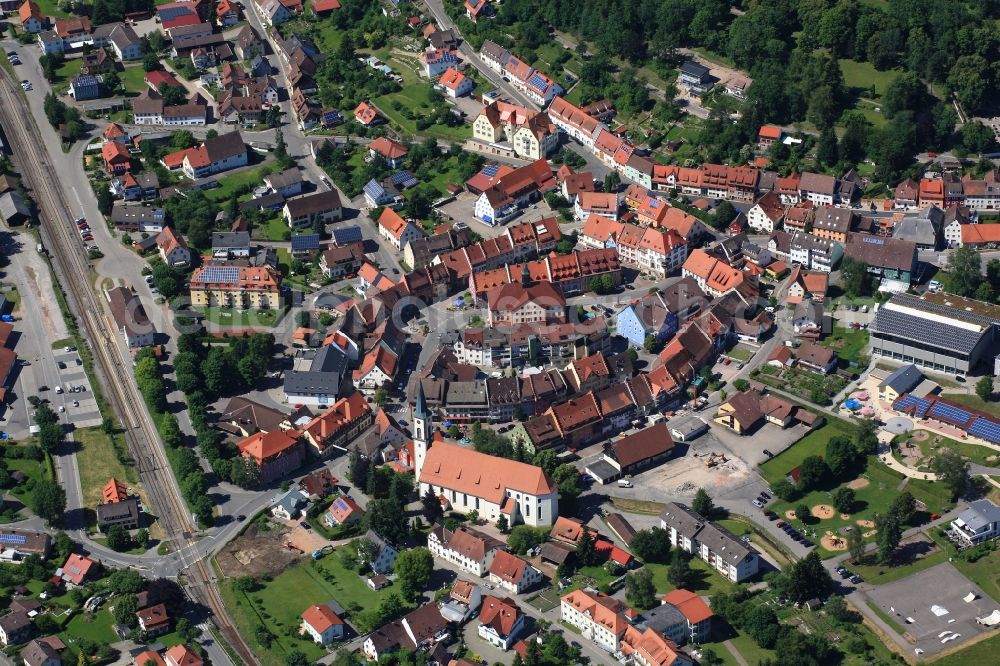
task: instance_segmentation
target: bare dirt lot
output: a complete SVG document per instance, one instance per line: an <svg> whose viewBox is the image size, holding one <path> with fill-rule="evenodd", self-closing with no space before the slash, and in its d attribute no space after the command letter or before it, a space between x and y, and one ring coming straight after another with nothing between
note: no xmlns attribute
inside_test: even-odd
<svg viewBox="0 0 1000 666"><path fill-rule="evenodd" d="M264 576L275 576L304 557L302 553L284 545L289 535L289 529L271 524L271 529L263 532L256 523L249 526L245 532L219 552L216 559L224 576L231 578L248 575L258 578Z"/></svg>
<svg viewBox="0 0 1000 666"><path fill-rule="evenodd" d="M746 463L733 457L721 447L713 447L712 449L696 453L690 452L682 458L675 459L659 467L639 475L633 482L647 491L654 489L670 495L689 494L702 487L710 490L727 488L745 483L750 476L750 471ZM714 458L715 464L711 467L706 466L711 458L710 452L725 454L725 463L720 456ZM654 496L649 499L659 499Z"/></svg>

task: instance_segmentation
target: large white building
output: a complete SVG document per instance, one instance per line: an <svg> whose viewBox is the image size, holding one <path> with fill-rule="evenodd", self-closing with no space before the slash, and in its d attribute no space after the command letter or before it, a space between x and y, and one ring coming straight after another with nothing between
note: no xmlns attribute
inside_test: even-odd
<svg viewBox="0 0 1000 666"><path fill-rule="evenodd" d="M506 547L504 543L490 536L471 528L459 527L453 531L441 525L436 525L428 535L428 548L434 556L451 563L474 575L482 577L486 575L490 568L498 551Z"/></svg>
<svg viewBox="0 0 1000 666"><path fill-rule="evenodd" d="M541 468L528 464L484 454L477 451L444 441L440 433L435 433L431 442L432 420L421 383L413 415L413 431L415 466L415 474L421 497L428 491L445 499L454 511L465 513L475 510L482 519L492 523L504 514L511 526L521 522L534 527L551 525L558 515L558 492L555 483Z"/></svg>
<svg viewBox="0 0 1000 666"><path fill-rule="evenodd" d="M684 551L698 556L712 566L724 576L734 582L741 582L755 575L759 567L759 555L747 544L727 530L712 523L686 506L678 503L668 503L661 517L661 527L668 532L672 545Z"/></svg>

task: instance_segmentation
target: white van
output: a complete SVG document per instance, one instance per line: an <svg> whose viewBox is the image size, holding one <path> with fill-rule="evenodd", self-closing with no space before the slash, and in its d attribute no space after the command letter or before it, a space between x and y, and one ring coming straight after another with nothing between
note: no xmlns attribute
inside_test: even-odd
<svg viewBox="0 0 1000 666"><path fill-rule="evenodd" d="M58 394L62 394L63 392L61 385L57 385L55 388L55 393Z"/></svg>
<svg viewBox="0 0 1000 666"><path fill-rule="evenodd" d="M629 488L633 487L633 485L630 480L625 479L621 479L619 480L618 481L618 487L623 488Z"/></svg>

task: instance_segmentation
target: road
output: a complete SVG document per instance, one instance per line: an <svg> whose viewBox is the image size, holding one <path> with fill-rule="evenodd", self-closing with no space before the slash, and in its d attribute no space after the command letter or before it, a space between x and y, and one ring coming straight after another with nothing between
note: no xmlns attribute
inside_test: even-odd
<svg viewBox="0 0 1000 666"><path fill-rule="evenodd" d="M0 95L4 100L0 107L4 129L25 181L31 188L40 212L42 238L55 259L56 274L65 290L69 306L76 315L82 334L92 350L97 374L102 380L106 395L126 429L125 437L139 470L142 481L166 534L165 539L181 552L181 563L192 566L186 571L185 582L190 594L214 613L216 622L232 646L248 664L256 664L256 658L232 624L207 566L203 561L188 562L183 551L193 540L194 527L172 473L162 473L169 465L155 426L131 377L131 360L123 358L114 343L117 333L108 315L105 302L91 286L91 267L86 260L75 228L67 190L63 181L52 177L56 170L51 154L61 154L46 145L59 140L49 126L42 132L34 119L45 115L33 112L20 88L5 71L0 80ZM70 173L78 169L60 169L59 173ZM75 197L80 200L80 191L74 191Z"/></svg>

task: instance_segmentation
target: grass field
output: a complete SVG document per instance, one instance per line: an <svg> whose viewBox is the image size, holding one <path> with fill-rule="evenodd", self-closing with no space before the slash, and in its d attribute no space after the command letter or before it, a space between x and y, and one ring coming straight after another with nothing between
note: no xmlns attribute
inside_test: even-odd
<svg viewBox="0 0 1000 666"><path fill-rule="evenodd" d="M404 109L415 116L428 115L434 110L435 104L431 99L432 87L430 81L419 76L412 68L412 62L405 62L398 58L390 58L388 64L404 78L402 89L398 92L380 96L373 100L376 106L384 113L391 123L407 134L413 135L418 133L415 120L404 116ZM441 125L433 125L420 133L455 141L463 141L471 136L471 127L464 123L457 127L449 127ZM398 110L392 107L395 101L402 107ZM447 104L443 101L436 104Z"/></svg>
<svg viewBox="0 0 1000 666"><path fill-rule="evenodd" d="M262 184L263 177L275 171L275 166L271 164L267 164L245 170L218 179L219 187L206 191L207 198L217 201L227 200L240 189L246 186L254 187Z"/></svg>
<svg viewBox="0 0 1000 666"><path fill-rule="evenodd" d="M75 431L74 436L81 446L77 455L80 479L83 492L84 506L92 507L101 502L103 486L113 477L132 486L139 482L135 467L123 465L118 459L111 439L101 428L86 428Z"/></svg>
<svg viewBox="0 0 1000 666"><path fill-rule="evenodd" d="M792 446L774 458L761 465L760 472L769 483L773 483L785 477L789 470L800 465L805 458L812 455L824 455L826 444L834 436L844 436L851 437L853 433L853 425L846 421L825 415L826 422L823 426L809 433Z"/></svg>
<svg viewBox="0 0 1000 666"><path fill-rule="evenodd" d="M8 457L6 459L8 471L12 473L19 471L25 474L28 480L35 479L51 478L51 473L45 460L37 461L26 458L20 458L16 459ZM9 492L27 505L30 493L25 489L31 483L26 482L12 488Z"/></svg>
<svg viewBox="0 0 1000 666"><path fill-rule="evenodd" d="M860 574L867 583L878 585L896 581L923 570L947 561L949 556L944 549L937 547L933 551L911 563L892 566L882 566L874 563L873 559L868 559L865 564L857 564L849 565L852 572Z"/></svg>
<svg viewBox="0 0 1000 666"><path fill-rule="evenodd" d="M693 582L689 585L688 589L710 597L722 592L731 592L737 587L703 560L697 557L692 557L689 561ZM667 580L668 565L651 563L644 566L653 574L653 582L658 595L663 595L677 588Z"/></svg>
<svg viewBox="0 0 1000 666"><path fill-rule="evenodd" d="M61 10L58 6L58 0L36 0L39 9L44 16L55 18L65 18L70 16L70 14Z"/></svg>
<svg viewBox="0 0 1000 666"><path fill-rule="evenodd" d="M264 623L276 638L269 649L259 647L257 652L266 666L275 666L286 663L287 655L294 650L302 651L312 663L326 653L323 648L297 636L301 613L312 604L329 602L333 598L347 611L347 622L357 623L356 612L377 608L383 598L393 591L392 587L376 592L372 591L357 574L344 568L336 554L332 552L316 562L308 560L287 569L272 580L264 582L262 588L247 595L235 592L229 584L221 585L228 606L235 610L234 616L244 635L250 637L255 635L256 628Z"/></svg>
<svg viewBox="0 0 1000 666"><path fill-rule="evenodd" d="M145 71L141 65L133 65L131 66L126 66L122 72L119 72L120 79L127 93L138 94L148 87L145 81Z"/></svg>
<svg viewBox="0 0 1000 666"><path fill-rule="evenodd" d="M994 663L1000 648L1000 635L993 636L955 653L933 662L934 666L969 666L975 664L983 664Z"/></svg>
<svg viewBox="0 0 1000 666"><path fill-rule="evenodd" d="M820 343L823 347L834 350L841 362L841 367L846 367L852 362L863 365L868 361L868 355L864 353L869 343L869 335L867 330L856 330L844 327L838 327L833 330L832 334L828 336Z"/></svg>
<svg viewBox="0 0 1000 666"><path fill-rule="evenodd" d="M848 59L839 59L839 63L846 86L859 91L865 96L870 96L870 88L874 84L877 97L881 97L890 83L902 73L900 70L879 71L869 62L858 62Z"/></svg>
<svg viewBox="0 0 1000 666"><path fill-rule="evenodd" d="M206 320L221 326L238 326L242 327L253 326L271 327L275 324L281 311L272 309L268 310L244 310L226 307L207 307L198 309L205 314Z"/></svg>
<svg viewBox="0 0 1000 666"><path fill-rule="evenodd" d="M999 466L1000 452L985 446L955 440L931 433L932 438L922 442L911 441L912 445L919 447L922 458L916 469L923 471L930 471L930 464L932 459L938 452L938 448L947 448L958 453L965 458L973 462L987 466ZM895 458L900 459L898 453L894 452ZM941 440L935 444L936 439Z"/></svg>
<svg viewBox="0 0 1000 666"><path fill-rule="evenodd" d="M59 635L67 645L72 645L76 639L84 639L103 644L111 644L119 640L112 627L114 620L110 612L105 608L94 614L80 613L71 618Z"/></svg>
<svg viewBox="0 0 1000 666"><path fill-rule="evenodd" d="M52 84L54 85L62 83L68 84L70 80L80 72L83 62L81 58L66 59L56 71L56 77Z"/></svg>
<svg viewBox="0 0 1000 666"><path fill-rule="evenodd" d="M1000 417L1000 402L984 402L978 395L961 393L942 393L941 397L962 405L985 412L992 415Z"/></svg>

